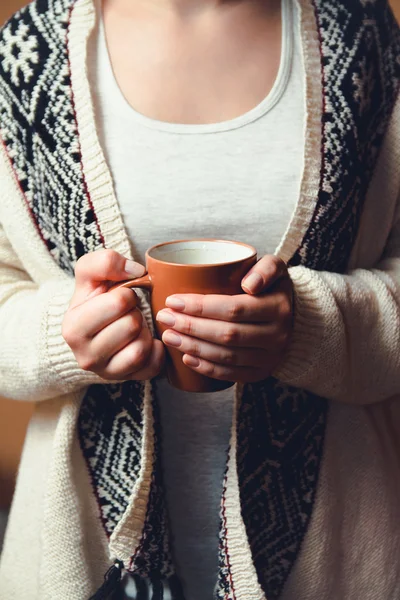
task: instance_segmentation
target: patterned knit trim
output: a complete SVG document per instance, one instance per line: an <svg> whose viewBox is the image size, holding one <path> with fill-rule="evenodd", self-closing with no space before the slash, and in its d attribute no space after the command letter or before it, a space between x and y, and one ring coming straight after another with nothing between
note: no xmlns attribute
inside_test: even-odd
<svg viewBox="0 0 400 600"><path fill-rule="evenodd" d="M260 586L242 515L242 511L237 468L237 443L238 411L242 401L243 386L235 385L235 399L230 447L228 457L221 504L221 518L219 544L219 570L215 596L219 600L265 600L265 595Z"/></svg>
<svg viewBox="0 0 400 600"><path fill-rule="evenodd" d="M141 461L141 446L143 434L143 397L141 397L141 386L134 382L128 382L122 385L92 386L82 402L78 423L78 432L81 446L87 465L99 507L102 523L109 538L125 513L132 491L132 480L136 481L140 475ZM122 442L129 434L129 441Z"/></svg>
<svg viewBox="0 0 400 600"><path fill-rule="evenodd" d="M32 76L32 72L31 68L22 62L20 64L17 59L8 58L6 54L10 53L13 47L17 47L21 53L24 48L24 43L27 44L27 49L31 54L30 60L34 63L38 61L38 54L36 51L36 44L26 36L26 28L19 28L16 32L15 40L10 26L11 20L4 25L4 39L0 41L0 55L4 56L2 66L7 72L10 71L12 80L18 84L20 78L24 78L29 81ZM11 166L11 174L24 200L28 213L37 232L42 241L46 244L46 241L35 217L33 210L26 193L26 187L18 175L13 158L14 151L9 146L6 142L7 136L7 128L6 130L7 119L0 119L0 142L3 150ZM13 17L20 18L23 14L24 8Z"/></svg>
<svg viewBox="0 0 400 600"><path fill-rule="evenodd" d="M76 0L71 15L71 19L68 31L68 53L71 66L71 83L81 153L86 193L91 198L104 242L105 247L112 248L127 257L132 258L129 241L118 205L111 176L97 133L94 106L90 101L91 95L87 72L85 57L87 53L87 44L96 22L96 12L92 0Z"/></svg>
<svg viewBox="0 0 400 600"><path fill-rule="evenodd" d="M323 449L327 402L320 399L302 402L307 397L304 393L278 384L273 380L246 389L243 398L238 390L225 493L223 497L220 536L220 565L216 599L262 600L278 597L297 557L312 513ZM306 76L307 121L304 171L300 198L291 223L278 253L288 261L297 249L313 215L321 177L321 135L322 109L321 60L319 38L314 10L311 4L303 1L301 9L301 23ZM293 477L285 479L283 469L278 467L273 468L268 459L275 444L298 456L292 468ZM292 411L288 398L292 400L298 411L293 411L293 422L285 421L286 410ZM302 432L304 439L296 445L290 442L296 430ZM262 439L268 446L262 453L260 444ZM318 431L317 442L312 438ZM285 410L278 410L282 402ZM257 474L252 477L248 474L252 472ZM298 506L303 506L300 515ZM235 588L231 583L232 573Z"/></svg>
<svg viewBox="0 0 400 600"><path fill-rule="evenodd" d="M31 214L51 256L64 272L72 274L77 258L106 244L129 255L128 245L104 156L99 149L84 62L86 43L94 21L92 0L36 0L6 25L0 33L0 135ZM304 54L308 68L307 81L308 123L306 167L300 202L281 251L293 250L292 264L339 272L344 271L356 237L363 203L397 92L399 76L399 31L385 1L314 0L314 24L311 28L311 0L301 0L303 29ZM232 441L223 508L223 561L216 596L239 600L249 600L248 584L255 600L278 598L300 551L312 513L322 455L327 414L326 401L272 380L245 388ZM79 426L81 444L113 552L126 562L134 555L132 567L146 569L155 557L168 573L170 562L164 517L156 514L161 501L158 468L159 449L153 434L153 413L148 388L129 382L121 386L91 387L82 404ZM316 159L322 132L310 115L314 108L323 114L323 161ZM323 70L325 104L321 104L321 61ZM318 56L316 16L319 24L321 60ZM298 245L294 227L306 235Z"/></svg>
<svg viewBox="0 0 400 600"><path fill-rule="evenodd" d="M347 269L351 249L356 239L363 205L398 92L400 77L400 34L398 25L386 0L358 0L350 3L344 0L313 0L318 27L323 68L322 72L324 93L322 170L317 203L313 216L301 245L291 260L292 265L303 264L312 269L343 272Z"/></svg>
<svg viewBox="0 0 400 600"><path fill-rule="evenodd" d="M175 569L172 560L172 554L170 544L170 535L163 481L161 458L161 430L159 414L158 400L153 387L152 392L153 399L152 406L154 418L154 445L150 494L147 505L146 517L143 528L140 543L130 561L129 569L136 572L143 577L155 577L161 580L168 580L175 575Z"/></svg>
<svg viewBox="0 0 400 600"><path fill-rule="evenodd" d="M228 466L227 468L224 477L221 505L221 517L219 537L219 558L218 563L219 567L217 584L216 588L215 595L218 600L236 600L235 588L232 576L231 560L227 541L227 536L228 530L227 525L226 502L226 497L228 477ZM229 452L227 460L229 465L231 460L230 457L231 452Z"/></svg>
<svg viewBox="0 0 400 600"><path fill-rule="evenodd" d="M81 130L78 128L77 111L77 99L74 93L74 88L72 80L71 56L70 47L71 49L70 38L72 14L75 8L75 15L76 13L76 8L80 4L79 0L74 0L74 3L70 6L68 18L68 24L66 40L67 55L68 59L69 76L71 83L71 101L76 127L76 131ZM99 226L99 223L95 214L94 208L89 187L83 166L82 145L82 137L78 135L78 144L82 174L82 181L85 195L89 203L90 209L95 217L101 244L105 246L105 240Z"/></svg>
<svg viewBox="0 0 400 600"><path fill-rule="evenodd" d="M118 446L124 450L127 459L124 463L119 462L116 468L121 476L127 481L127 487L124 502L124 509L110 539L110 550L114 557L118 557L126 564L130 563L133 554L138 555L141 547L141 541L144 534L146 521L148 521L149 503L155 471L157 464L158 451L152 402L152 394L151 383L147 382L143 385L139 382L134 382L133 392L130 396L120 395L131 405L137 403L139 388L142 394L143 402L142 406L138 408L142 416L142 431L129 426L118 434ZM127 460L136 461L140 459L140 463L137 478L127 465ZM111 438L106 439L107 448L110 446ZM99 485L98 479L95 485Z"/></svg>
<svg viewBox="0 0 400 600"><path fill-rule="evenodd" d="M299 197L290 223L276 252L285 262L289 262L300 246L312 219L315 209L321 178L321 172L322 156L321 152L322 136L322 115L323 105L322 101L323 95L321 71L322 71L319 34L316 24L315 12L311 0L293 0L297 3L300 16L300 21L304 68L305 80L304 84L306 108L304 166Z"/></svg>
<svg viewBox="0 0 400 600"><path fill-rule="evenodd" d="M17 178L24 193L28 209L34 218L41 236L54 259L64 271L72 274L75 262L85 253L102 247L101 236L89 197L85 192L77 126L73 102L67 51L67 31L73 0L49 0L49 3L33 2L11 19L0 32L0 133Z"/></svg>
<svg viewBox="0 0 400 600"><path fill-rule="evenodd" d="M85 61L88 40L95 24L96 12L91 0L77 0L73 8L69 29L68 48L72 74L71 81L75 103L76 116L79 130L83 169L87 186L87 192L92 198L105 247L109 247L132 259L131 250L117 202L110 173L97 135L94 109L90 100L90 90ZM153 463L155 459L154 449L153 420L150 384L137 384L128 395L131 403L138 393L142 394L145 402L142 406L143 430L128 428L119 432L118 444L125 448L127 453L132 453L131 459L137 461L141 469L136 473L130 471L128 487L124 491L123 508L118 521L113 524L110 540L110 550L111 554L129 564L138 566L144 562L146 553L141 540L145 533L147 520L147 505L154 486ZM151 311L145 295L141 291L137 291L142 311L150 327L152 327ZM97 495L102 486L101 479L92 473L93 492ZM120 465L120 477L127 477L126 465ZM110 437L103 442L112 448L112 441ZM110 499L111 503L117 504L123 500ZM113 420L119 420L122 415L115 414ZM131 556L134 552L137 559L135 564ZM80 442L85 455L83 440ZM87 399L82 404L83 411Z"/></svg>
<svg viewBox="0 0 400 600"><path fill-rule="evenodd" d="M397 25L385 3L365 3L361 1L350 6L339 1L330 3L315 1L315 18L318 25L323 86L323 120L321 185L313 217L300 247L290 263L338 272L345 270L357 234L362 207L397 95L399 76L399 34ZM241 514L232 515L231 524L221 524L221 537L227 541L232 572L234 569L234 542L230 540L242 517L249 543L257 577L253 579L250 568L235 573L236 598L246 599L245 582L257 579L269 600L279 599L298 555L311 518L317 488L328 413L326 400L271 379L259 384L245 387L238 417L237 464ZM220 580L217 597L222 597L226 588L230 590L226 576ZM236 487L234 468L228 470L228 491ZM242 560L246 554L242 547L240 554ZM370 61L372 65L368 74L366 68ZM375 55L384 60L377 63ZM241 584L244 591L237 591Z"/></svg>
<svg viewBox="0 0 400 600"><path fill-rule="evenodd" d="M66 273L72 274L78 257L107 245L116 246L116 229L125 242L117 247L129 256L129 244L115 217L117 212L109 189L102 188L101 166L110 178L103 156L92 158L87 147L94 147L89 134L95 135L94 119L88 106L89 88L85 88L86 74L83 68L86 43L94 13L91 1L51 0L45 3L38 0L14 16L2 30L0 36L0 129L3 144L38 230L53 258ZM82 403L79 421L79 437L98 504L102 522L110 541L110 551L118 553L120 558L128 560L139 543L143 528L150 487L153 456L152 445L152 418L150 397L147 403L147 417L142 397L144 392L142 384L128 383L121 386L95 386L89 389ZM95 215L91 198L95 199L99 220ZM68 42L72 51L68 56ZM71 86L71 68L74 80Z"/></svg>
<svg viewBox="0 0 400 600"><path fill-rule="evenodd" d="M71 69L71 85L73 92L75 114L77 120L84 177L87 192L95 209L95 214L100 230L104 247L113 249L128 258L133 259L131 248L116 196L110 170L107 164L98 136L93 103L91 101L91 93L85 60L88 41L96 23L96 10L92 0L75 0L69 25L68 46L68 52ZM151 310L146 294L137 288L136 292L139 298L139 305L150 329L153 333L154 328Z"/></svg>
<svg viewBox="0 0 400 600"><path fill-rule="evenodd" d="M265 382L245 387L242 402L239 409L237 435L237 465L241 512L245 525L255 569L261 586L268 599L277 599L281 595L283 588L298 555L311 518L318 484L319 473L323 452L328 410L328 402L301 390L284 385L272 378Z"/></svg>

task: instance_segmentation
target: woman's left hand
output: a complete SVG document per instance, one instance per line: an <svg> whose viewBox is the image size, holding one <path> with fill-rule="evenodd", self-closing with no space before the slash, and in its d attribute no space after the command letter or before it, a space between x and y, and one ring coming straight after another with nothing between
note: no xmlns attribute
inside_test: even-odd
<svg viewBox="0 0 400 600"><path fill-rule="evenodd" d="M166 301L166 309L161 310L156 317L159 322L169 327L162 336L162 340L165 344L182 352L184 364L199 373L215 379L246 383L261 381L269 376L281 362L290 339L293 326L293 286L285 263L274 256L266 255L254 266L242 281L242 288L247 293L232 296L222 295L179 294L168 297Z"/></svg>

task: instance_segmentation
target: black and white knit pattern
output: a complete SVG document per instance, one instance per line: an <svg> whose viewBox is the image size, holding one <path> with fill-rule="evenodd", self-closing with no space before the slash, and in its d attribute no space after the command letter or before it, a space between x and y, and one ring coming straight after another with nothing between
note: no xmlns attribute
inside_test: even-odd
<svg viewBox="0 0 400 600"><path fill-rule="evenodd" d="M314 269L344 272L357 234L363 204L385 131L397 96L400 78L400 36L397 24L385 0L315 0L314 5L321 38L322 74L325 92L323 122L323 163L320 192L312 221L300 247L291 261L292 265L301 264ZM328 413L326 400L271 380L246 387L238 417L238 470L242 513L259 581L268 599L273 600L279 598L300 550L312 513L324 443L324 436ZM217 599L235 600L235 591L231 582L222 502L220 542L220 563Z"/></svg>
<svg viewBox="0 0 400 600"><path fill-rule="evenodd" d="M154 389L153 391L154 438L155 467L152 478L147 516L140 545L132 559L129 569L136 572L144 578L154 576L162 580L171 580L175 574L170 543L169 527L163 482L161 460L161 433L158 404L158 400Z"/></svg>
<svg viewBox="0 0 400 600"><path fill-rule="evenodd" d="M3 27L0 36L0 134L36 227L53 258L67 272L72 275L76 259L104 245L84 179L68 62L67 38L70 14L75 0L37 0ZM363 202L397 92L399 77L399 32L385 0L313 0L320 31L324 101L321 185L315 212L303 242L290 263L344 273L357 232ZM238 470L243 516L260 584L269 600L279 597L300 549L312 512L324 442L328 402L307 393L287 387L272 379L258 385L246 386L238 421ZM83 401L79 421L80 442L107 534L111 534L127 506L137 476L141 458L142 414L142 386L133 382L121 385L91 387ZM160 452L155 411L156 448L155 467L144 534L139 549L132 558L131 569L146 575L154 564L160 575L168 577L173 571L171 561L160 470ZM226 545L225 521L222 517L219 573L216 598L235 600Z"/></svg>
<svg viewBox="0 0 400 600"><path fill-rule="evenodd" d="M286 386L271 377L265 382L246 386L238 413L237 438L237 462L242 514L259 582L267 598L274 600L279 598L290 571L297 557L312 513L322 456L328 409L328 401L295 388ZM221 506L221 522L219 552L219 572L216 596L217 600L236 600L235 591L231 575L229 549L226 542L227 536L225 514L225 482Z"/></svg>
<svg viewBox="0 0 400 600"><path fill-rule="evenodd" d="M312 513L323 447L327 413L327 401L300 390L286 386L272 378L268 381L246 387L244 398L238 414L238 454L237 459L242 511L257 573L262 587L269 599L278 598L292 566L297 556Z"/></svg>
<svg viewBox="0 0 400 600"><path fill-rule="evenodd" d="M313 0L321 38L322 73L324 90L323 141L323 160L321 176L321 186L314 216L300 248L291 261L292 265L302 264L317 270L344 272L358 231L360 216L372 174L398 91L400 72L400 38L398 26L386 0Z"/></svg>
<svg viewBox="0 0 400 600"><path fill-rule="evenodd" d="M227 541L227 534L228 536L226 517L226 495L228 479L228 466L227 467L224 478L221 505L218 558L218 576L216 585L215 596L215 600L235 600L235 591L233 587L231 572L231 568L229 552ZM227 457L227 466L229 463L231 451L231 448Z"/></svg>
<svg viewBox="0 0 400 600"><path fill-rule="evenodd" d="M84 454L100 510L103 525L108 535L111 535L126 509L132 492L133 485L139 475L141 458L141 443L143 431L143 386L136 382L126 382L122 385L92 386L84 398L79 415L78 428L81 447Z"/></svg>
<svg viewBox="0 0 400 600"><path fill-rule="evenodd" d="M68 60L68 29L74 0L37 0L15 15L0 32L0 134L26 200L27 207L40 235L54 259L66 272L73 274L75 263L82 255L103 247L104 243L85 184ZM128 505L141 464L143 385L132 382L121 385L91 386L83 400L78 423L78 434L105 531L110 537ZM143 556L135 554L134 565L143 572L145 563L153 556L156 534L161 538L161 515L157 515L158 526L146 521L146 536L141 548ZM166 572L171 573L171 560L164 554L162 560ZM156 505L153 490L151 507ZM152 527L153 535L147 534Z"/></svg>
<svg viewBox="0 0 400 600"><path fill-rule="evenodd" d="M102 247L103 242L84 183L79 142L72 93L67 51L67 39L69 18L73 2L69 0L38 0L22 10L3 28L0 38L0 132L2 140L6 147L36 226L49 251L62 268L72 275L75 262L84 254Z"/></svg>

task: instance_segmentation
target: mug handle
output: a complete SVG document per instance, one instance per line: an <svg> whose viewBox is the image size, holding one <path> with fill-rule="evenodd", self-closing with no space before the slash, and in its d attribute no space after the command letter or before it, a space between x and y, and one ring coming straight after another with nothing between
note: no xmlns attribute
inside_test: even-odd
<svg viewBox="0 0 400 600"><path fill-rule="evenodd" d="M148 273L147 274L139 278L129 280L118 283L110 287L108 291L111 291L122 287L129 288L139 288L151 291L153 286L151 279Z"/></svg>

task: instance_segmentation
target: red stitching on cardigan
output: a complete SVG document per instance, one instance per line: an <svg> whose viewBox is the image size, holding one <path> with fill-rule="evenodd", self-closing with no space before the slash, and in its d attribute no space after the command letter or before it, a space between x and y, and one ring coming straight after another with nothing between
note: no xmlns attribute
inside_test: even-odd
<svg viewBox="0 0 400 600"><path fill-rule="evenodd" d="M78 123L75 99L72 83L70 55L69 46L69 37L72 13L76 0L73 1L69 9L68 24L66 38L66 52L68 69L70 81L71 101L76 127L77 139L80 155L80 164L82 173L83 185L84 189L89 205L92 210L95 221L103 246L105 246L105 242L94 208L87 183L83 165L81 141Z"/></svg>
<svg viewBox="0 0 400 600"><path fill-rule="evenodd" d="M107 524L102 512L100 499L95 481L86 459L82 451L83 445L83 441L81 437L81 434L79 426L79 417L76 424L77 433L80 444L79 444L88 474L91 485L91 490L93 491L99 513L99 517L103 527L103 529L108 540L110 539L111 535L107 529Z"/></svg>
<svg viewBox="0 0 400 600"><path fill-rule="evenodd" d="M326 92L325 85L326 81L323 63L322 38L321 28L321 24L315 0L312 0L317 27L319 46L321 76L322 98L322 115L326 114ZM325 153L326 145L326 129L322 118L321 120L321 162L320 173L319 192L323 187L323 179L325 166L326 152ZM312 224L319 209L319 203L317 197L313 216L310 222ZM304 241L304 237L300 245L302 246ZM308 230L305 235L307 238Z"/></svg>
<svg viewBox="0 0 400 600"><path fill-rule="evenodd" d="M319 50L321 62L321 72L322 94L322 114L324 115L326 112L326 82L325 71L323 67L322 35L321 28L321 24L317 8L314 0L312 0L317 26L319 45ZM321 154L322 158L321 163L321 177L319 189L322 189L323 173L324 168L325 164L326 155L325 151L326 141L326 128L323 122L323 119L321 119Z"/></svg>
<svg viewBox="0 0 400 600"><path fill-rule="evenodd" d="M129 562L128 571L133 571L133 564L138 555L142 552L145 540L146 526L150 521L150 496L152 489L153 484L154 486L154 472L153 470L150 486L148 503L147 507L146 514L140 539L136 548L130 558Z"/></svg>
<svg viewBox="0 0 400 600"><path fill-rule="evenodd" d="M228 548L227 537L227 531L228 531L226 519L226 505L225 507L227 484L228 475L229 467L224 479L222 501L222 505L221 512L222 514L223 528L225 532L225 539L223 545L229 573L229 579L232 591L233 596L233 600L237 600L236 599L235 589L232 576L231 565L231 561ZM227 457L227 465L230 461L230 451ZM225 600L230 600L229 595L225 593Z"/></svg>
<svg viewBox="0 0 400 600"><path fill-rule="evenodd" d="M76 127L78 144L81 158L80 159L84 189L90 206L92 210L100 237L104 246L104 240L94 209L88 188L84 171L83 166L81 147L80 137L78 125L74 94L72 85L71 70L69 47L69 36L72 12L76 1L74 0L69 9L68 14L68 25L66 35L66 51L69 77L70 79L71 101ZM92 485L91 485L99 512L100 521L102 522L104 532L105 532L107 539L110 539L110 535L107 530L106 523L102 513L100 499L93 477L87 464L86 465L90 480ZM79 423L77 421L78 437L80 437L79 428ZM80 444L82 448L82 442Z"/></svg>

